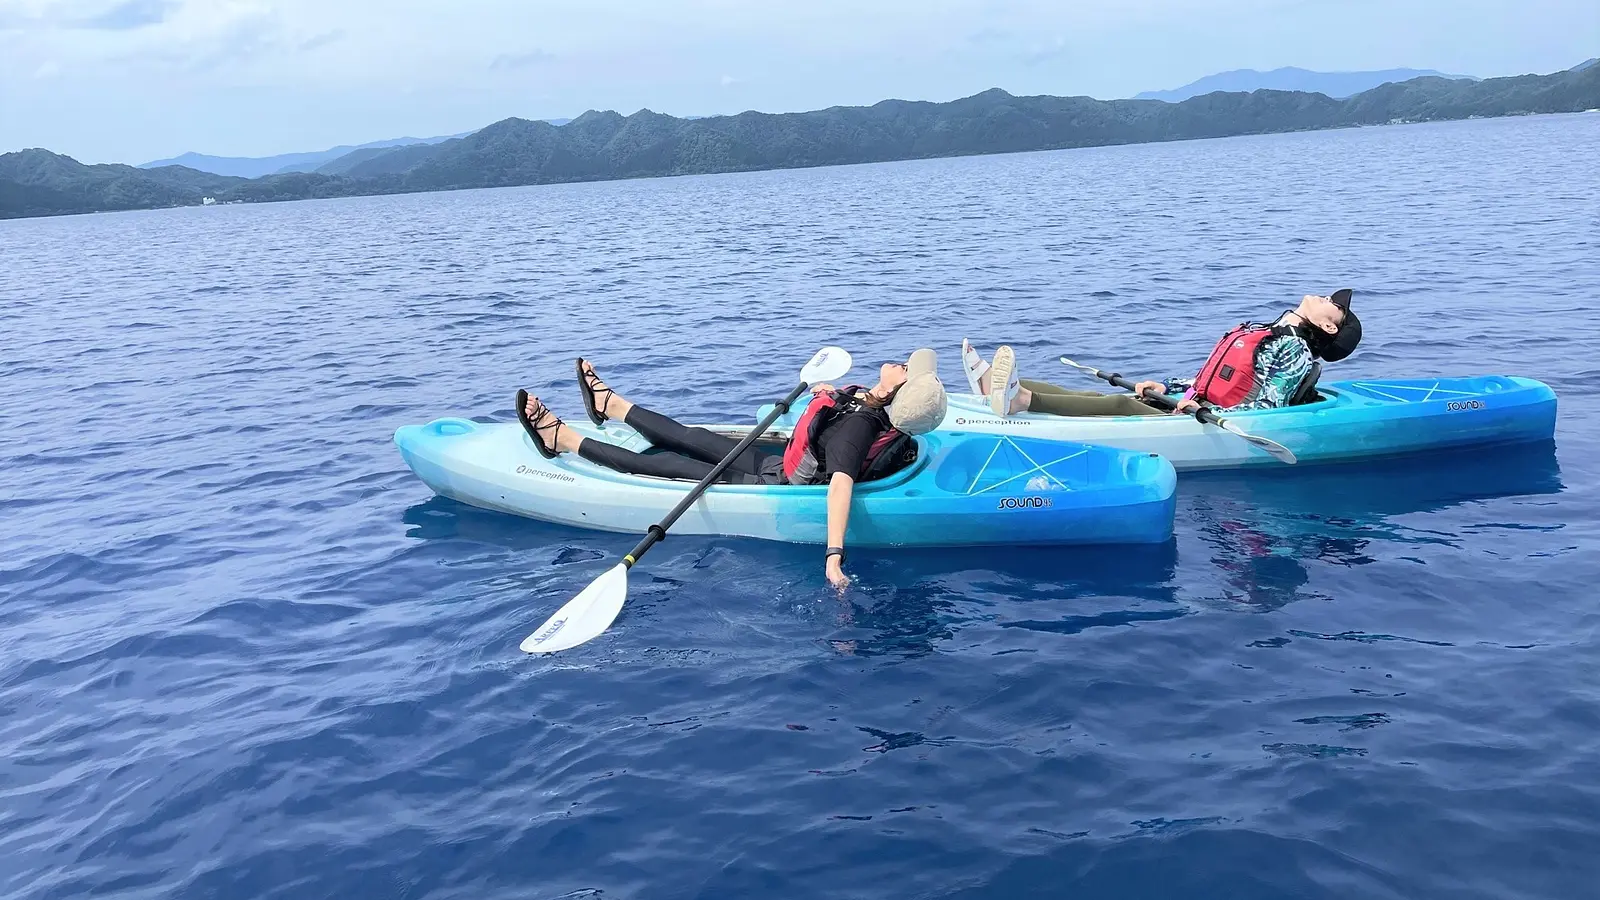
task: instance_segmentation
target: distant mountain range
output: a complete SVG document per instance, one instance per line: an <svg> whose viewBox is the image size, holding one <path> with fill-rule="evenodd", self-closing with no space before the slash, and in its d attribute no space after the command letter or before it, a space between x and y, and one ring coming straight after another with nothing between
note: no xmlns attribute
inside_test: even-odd
<svg viewBox="0 0 1600 900"><path fill-rule="evenodd" d="M1481 80L1470 76L1445 74L1437 71L1404 68L1362 72L1319 72L1293 67L1284 67L1265 72L1249 69L1234 70L1208 76L1174 90L1148 91L1136 95L1135 99L1159 100L1174 103L1215 91L1250 92L1262 89L1321 93L1333 98L1342 99L1393 82L1403 82L1422 77L1440 77L1450 79Z"/></svg>
<svg viewBox="0 0 1600 900"><path fill-rule="evenodd" d="M465 134L427 138L404 137L355 145L344 145L320 151L290 153L264 157L224 157L188 152L177 157L139 164L138 168L151 169L173 166L181 166L209 173L234 177L253 178L290 172L309 172L355 151L383 149L420 144L434 144Z"/></svg>
<svg viewBox="0 0 1600 900"><path fill-rule="evenodd" d="M138 168L151 169L175 165L220 175L248 178L295 172L317 172L329 168L324 174L339 174L353 162L368 158L383 150L414 145L431 145L470 134L464 132L453 135L424 138L405 137L371 142L355 145L343 145L320 151L290 153L264 157L224 157L188 152L177 157L139 164ZM571 119L549 119L550 124L563 125ZM333 165L354 154L356 160L339 165Z"/></svg>
<svg viewBox="0 0 1600 900"><path fill-rule="evenodd" d="M946 103L887 100L870 107L839 107L794 114L747 113L696 119L678 118L643 110L632 115L591 111L562 126L513 118L439 143L358 149L320 168L337 171L291 172L249 179L209 173L182 166L85 165L39 148L0 155L0 218L201 204L203 197L222 202L253 202L786 168L1204 138L1407 122L1579 111L1600 107L1600 65L1562 72L1475 81L1425 77L1380 86L1341 100L1319 93L1260 90L1250 93L1215 92L1175 103L1046 96L1017 97L997 89Z"/></svg>

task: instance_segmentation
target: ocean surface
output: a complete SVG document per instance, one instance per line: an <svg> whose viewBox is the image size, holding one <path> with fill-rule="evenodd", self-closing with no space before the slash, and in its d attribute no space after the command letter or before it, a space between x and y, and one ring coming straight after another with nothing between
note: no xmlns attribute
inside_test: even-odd
<svg viewBox="0 0 1600 900"><path fill-rule="evenodd" d="M1409 126L793 171L0 222L0 896L11 898L1139 898L1584 898L1600 884L1599 420L1588 394L1600 380L1600 114ZM1555 444L1344 467L1184 477L1169 547L852 553L855 584L840 597L825 585L820 549L732 539L670 538L639 564L624 614L600 640L548 658L520 654L517 642L635 542L476 510L434 497L403 465L390 439L395 427L452 414L510 420L513 391L525 386L581 417L571 361L582 352L631 397L693 421L750 421L755 407L782 395L818 345L845 345L862 366L931 345L955 385L960 340L1017 346L1023 374L1090 388L1057 354L1148 376L1191 373L1222 329L1348 285L1366 327L1363 346L1324 377L1507 373L1544 378L1562 399Z"/></svg>

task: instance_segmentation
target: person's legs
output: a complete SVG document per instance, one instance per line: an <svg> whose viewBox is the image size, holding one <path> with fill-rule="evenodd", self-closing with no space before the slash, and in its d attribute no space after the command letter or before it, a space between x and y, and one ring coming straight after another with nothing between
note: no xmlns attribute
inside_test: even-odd
<svg viewBox="0 0 1600 900"><path fill-rule="evenodd" d="M990 364L983 360L967 339L962 340L962 358L963 366L973 393L987 396L990 391ZM1071 390L1045 382L1029 379L1020 379L1021 388L1034 392L1090 396L1099 396L1100 392Z"/></svg>
<svg viewBox="0 0 1600 900"><path fill-rule="evenodd" d="M1050 383L1031 379L1020 379L1020 383L1023 388L1036 394L1043 393L1064 396L1078 396L1089 397L1106 396L1103 392L1087 390L1076 390L1064 388Z"/></svg>
<svg viewBox="0 0 1600 900"><path fill-rule="evenodd" d="M997 349L989 371L982 379L988 382L990 407L998 415L1009 415L1024 411L1058 416L1127 416L1160 415L1164 413L1138 400L1131 394L1106 394L1089 391L1075 391L1042 382L1018 378L1014 351L1008 345ZM1010 388L1002 387L1000 379L1005 379Z"/></svg>
<svg viewBox="0 0 1600 900"><path fill-rule="evenodd" d="M1138 400L1131 394L1100 394L1089 392L1056 393L1033 391L1028 399L1027 411L1042 414L1064 416L1127 416L1164 415L1164 412Z"/></svg>
<svg viewBox="0 0 1600 900"><path fill-rule="evenodd" d="M570 451L589 461L623 473L699 481L738 444L736 440L701 429L688 428L661 415L631 404L627 421L656 446L670 452L638 453L595 439L585 437L568 427L535 397L524 395L519 417L547 457ZM755 484L768 483L781 468L776 457L751 447L742 452L724 471L719 480L728 483ZM650 433L667 436L667 441L657 441Z"/></svg>
<svg viewBox="0 0 1600 900"><path fill-rule="evenodd" d="M716 433L703 428L685 426L668 417L636 404L630 404L624 422L645 437L653 446L710 464L719 462L735 449L739 441L734 438ZM772 456L751 446L745 449L730 465L730 469L753 475L760 475L765 458Z"/></svg>
<svg viewBox="0 0 1600 900"><path fill-rule="evenodd" d="M695 481L701 480L714 468L715 464L672 452L640 454L599 440L584 439L578 450L579 456L593 463L618 471L632 474ZM721 474L718 481L736 484L762 484L767 482L758 471L745 471L749 466L731 466Z"/></svg>
<svg viewBox="0 0 1600 900"><path fill-rule="evenodd" d="M593 419L619 419L645 437L654 447L708 464L707 469L731 453L738 443L736 439L701 428L685 426L671 418L628 401L604 382L586 360L579 359L577 363L580 394ZM752 448L745 449L729 466L729 470L759 476L770 462L772 455ZM607 458L619 461L624 458L610 453ZM667 475L666 477L686 477L690 476Z"/></svg>

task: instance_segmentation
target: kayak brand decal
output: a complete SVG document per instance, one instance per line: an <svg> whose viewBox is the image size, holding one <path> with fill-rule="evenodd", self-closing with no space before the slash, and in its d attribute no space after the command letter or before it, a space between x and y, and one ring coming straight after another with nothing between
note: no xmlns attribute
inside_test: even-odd
<svg viewBox="0 0 1600 900"><path fill-rule="evenodd" d="M1483 401L1479 400L1470 400L1466 401L1448 401L1445 408L1449 411L1456 411L1477 410L1487 408L1487 404Z"/></svg>
<svg viewBox="0 0 1600 900"><path fill-rule="evenodd" d="M562 473L551 472L539 469L532 468L525 465L518 465L516 473L520 475L528 475L571 483L575 482L575 477Z"/></svg>
<svg viewBox="0 0 1600 900"><path fill-rule="evenodd" d="M1030 425L1030 421L1019 419L1012 419L977 417L959 417L955 419L956 426L963 426L968 424L1010 427L1010 426L1023 427Z"/></svg>
<svg viewBox="0 0 1600 900"><path fill-rule="evenodd" d="M1004 497L999 500L997 508L1002 510L1011 509L1032 509L1052 507L1054 502L1048 497L1036 496L1023 496L1021 497Z"/></svg>
<svg viewBox="0 0 1600 900"><path fill-rule="evenodd" d="M542 643L548 640L561 630L567 622L566 617L552 622L542 631L534 636L532 643L535 645Z"/></svg>

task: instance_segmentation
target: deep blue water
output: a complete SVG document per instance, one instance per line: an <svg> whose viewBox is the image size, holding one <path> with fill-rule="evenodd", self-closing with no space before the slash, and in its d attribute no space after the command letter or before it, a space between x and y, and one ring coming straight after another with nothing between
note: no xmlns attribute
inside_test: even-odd
<svg viewBox="0 0 1600 900"><path fill-rule="evenodd" d="M1574 115L740 175L13 221L0 233L0 896L11 898L1228 898L1570 898L1592 896L1600 877L1600 623L1595 601L1600 423L1586 394L1599 378L1600 115ZM1544 378L1562 397L1556 444L1352 467L1183 478L1174 543L1168 548L854 553L855 584L842 599L825 588L818 549L727 539L670 538L639 565L627 610L601 640L552 658L521 655L516 642L635 542L491 514L430 497L389 443L394 427L452 413L509 418L513 390L526 385L580 416L570 360L581 351L634 397L693 420L747 420L820 344L841 343L867 362L934 345L953 384L960 339L1017 345L1024 373L1093 386L1051 361L1060 353L1151 376L1191 371L1223 328L1342 285L1355 288L1366 342L1326 378L1507 372Z"/></svg>

